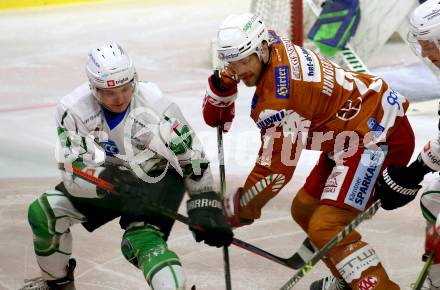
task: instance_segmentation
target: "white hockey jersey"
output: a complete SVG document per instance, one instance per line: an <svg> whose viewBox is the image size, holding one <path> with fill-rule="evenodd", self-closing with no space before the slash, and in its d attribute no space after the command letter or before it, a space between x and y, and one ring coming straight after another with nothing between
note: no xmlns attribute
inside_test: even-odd
<svg viewBox="0 0 440 290"><path fill-rule="evenodd" d="M103 109L91 92L88 83L84 83L58 102L56 116L59 144L56 151L57 159L60 163L67 163L97 177L104 168L104 163L110 163L124 166L130 169L139 177L147 182L158 182L157 178L147 175L154 170L167 170L173 168L185 178L186 187L189 194L213 190L213 184L212 175L209 167L204 170L200 169L200 164L208 164L201 144L185 119L177 105L164 97L156 84L139 82L136 88L132 99L125 113L118 122L108 123ZM76 177L68 171L63 171L62 176L65 187L72 196L97 198L96 188L93 184ZM171 133L176 126L188 128L192 144L182 152L175 154L169 147ZM203 175L196 178L190 178L195 175ZM188 173L188 167L193 171Z"/></svg>

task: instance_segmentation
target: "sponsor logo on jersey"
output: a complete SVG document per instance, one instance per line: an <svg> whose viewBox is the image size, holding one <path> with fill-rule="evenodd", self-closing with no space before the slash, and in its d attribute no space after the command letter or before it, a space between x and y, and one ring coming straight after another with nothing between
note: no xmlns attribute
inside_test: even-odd
<svg viewBox="0 0 440 290"><path fill-rule="evenodd" d="M376 285L377 287L379 283L379 279L375 276L369 276L359 281L358 285L358 289L361 290L371 290L376 289Z"/></svg>
<svg viewBox="0 0 440 290"><path fill-rule="evenodd" d="M286 113L285 109L283 109L279 111L271 110L265 110L260 113L259 119L256 123L259 129L264 129L269 127L273 125L278 126L281 122L284 117L285 117Z"/></svg>
<svg viewBox="0 0 440 290"><path fill-rule="evenodd" d="M336 117L344 121L348 121L355 118L359 113L362 107L362 98L358 97L357 99L353 100L347 100L343 106L340 110L336 112Z"/></svg>
<svg viewBox="0 0 440 290"><path fill-rule="evenodd" d="M333 169L333 170L329 177L327 178L323 191L321 198L321 200L325 199L330 200L337 200L347 173L348 171L348 167L344 166L338 166Z"/></svg>
<svg viewBox="0 0 440 290"><path fill-rule="evenodd" d="M384 132L385 128L378 123L374 118L369 118L367 122L368 127L370 128L373 133L374 137L377 138Z"/></svg>
<svg viewBox="0 0 440 290"><path fill-rule="evenodd" d="M272 44L280 44L281 42L280 38L279 38L273 30L269 30L268 32L269 36L269 43Z"/></svg>
<svg viewBox="0 0 440 290"><path fill-rule="evenodd" d="M388 103L392 106L398 105L397 106L398 110L400 110L401 106L398 94L393 90L389 90L389 92L386 98Z"/></svg>
<svg viewBox="0 0 440 290"><path fill-rule="evenodd" d="M283 37L281 39L285 48L289 60L291 71L291 78L294 80L301 80L301 75L300 71L299 58L294 46L289 39Z"/></svg>
<svg viewBox="0 0 440 290"><path fill-rule="evenodd" d="M289 98L290 94L290 86L289 71L289 67L287 66L278 66L276 67L275 68L275 76L276 94L276 98L280 98L285 99Z"/></svg>
<svg viewBox="0 0 440 290"><path fill-rule="evenodd" d="M101 145L105 151L108 155L113 156L119 153L119 151L115 142L111 140L106 140L101 143Z"/></svg>
<svg viewBox="0 0 440 290"><path fill-rule="evenodd" d="M386 129L394 125L395 120L396 116L403 116L404 114L403 104L406 100L401 94L389 88L381 95L381 104L384 112L384 116L382 118L382 123ZM384 124L384 120L390 120Z"/></svg>
<svg viewBox="0 0 440 290"><path fill-rule="evenodd" d="M311 82L321 82L321 76L318 59L314 53L307 49L302 47L295 47L298 52L299 57L301 65L302 74L302 78L304 81Z"/></svg>
<svg viewBox="0 0 440 290"><path fill-rule="evenodd" d="M84 124L86 124L95 119L101 114L101 111L96 112L94 115L87 117L85 120L84 118L84 122L83 120ZM96 129L95 130L96 132Z"/></svg>
<svg viewBox="0 0 440 290"><path fill-rule="evenodd" d="M254 94L254 95L251 102L251 109L253 110L255 109L259 99L259 96L256 94Z"/></svg>
<svg viewBox="0 0 440 290"><path fill-rule="evenodd" d="M361 156L361 159L359 163L346 197L344 203L353 207L361 211L365 210L367 204L377 177L380 172L381 167L385 158L386 151L382 150L373 150L365 149Z"/></svg>
<svg viewBox="0 0 440 290"><path fill-rule="evenodd" d="M333 65L326 59L324 58L320 55L318 55L319 58L321 62L323 73L323 86L321 92L326 95L328 96L332 96L333 90L334 89L335 73Z"/></svg>
<svg viewBox="0 0 440 290"><path fill-rule="evenodd" d="M305 64L308 70L305 71L306 75L311 77L314 76L315 72L315 68L313 60L310 54L305 48L301 47L305 61Z"/></svg>

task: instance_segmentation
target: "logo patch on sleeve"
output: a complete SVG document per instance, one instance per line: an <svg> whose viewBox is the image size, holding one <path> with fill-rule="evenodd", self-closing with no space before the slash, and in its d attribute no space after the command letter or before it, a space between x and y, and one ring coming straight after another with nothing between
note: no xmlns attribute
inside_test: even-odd
<svg viewBox="0 0 440 290"><path fill-rule="evenodd" d="M290 64L291 72L291 79L296 80L302 80L301 75L299 62L299 58L294 46L289 39L283 37L282 39L288 58Z"/></svg>
<svg viewBox="0 0 440 290"><path fill-rule="evenodd" d="M289 67L287 66L278 66L276 67L275 68L275 74L276 94L276 98L288 99L290 94L290 84L289 71Z"/></svg>
<svg viewBox="0 0 440 290"><path fill-rule="evenodd" d="M311 51L302 47L296 47L296 49L298 53L301 64L302 75L302 79L307 82L321 82L321 73L318 59L316 55Z"/></svg>

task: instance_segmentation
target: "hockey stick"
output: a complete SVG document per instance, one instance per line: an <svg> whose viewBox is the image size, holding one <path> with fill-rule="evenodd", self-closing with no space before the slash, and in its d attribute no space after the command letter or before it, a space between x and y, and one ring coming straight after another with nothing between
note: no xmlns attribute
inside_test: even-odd
<svg viewBox="0 0 440 290"><path fill-rule="evenodd" d="M225 190L226 185L225 182L225 173L224 162L223 141L223 137L222 133L223 129L223 125L218 123L217 128L217 136L218 154L219 162L220 184L220 198L222 202L224 200ZM223 246L223 253L224 267L225 277L226 289L228 290L232 289L231 281L230 266L228 248L227 246Z"/></svg>
<svg viewBox="0 0 440 290"><path fill-rule="evenodd" d="M433 262L435 254L434 251L431 251L425 262L421 272L420 273L412 289L415 290L421 290L423 286L423 284L427 276L428 272L429 269Z"/></svg>
<svg viewBox="0 0 440 290"><path fill-rule="evenodd" d="M304 240L298 251L289 258L283 258L272 254L252 245L234 237L232 244L245 250L249 251L262 257L270 260L284 266L295 270L299 269L305 265L307 260L315 253L315 250L308 238Z"/></svg>
<svg viewBox="0 0 440 290"><path fill-rule="evenodd" d="M333 248L341 241L359 225L362 221L371 216L375 214L381 205L380 200L376 200L367 210L360 214L353 220L340 232L317 252L313 255L311 259L291 278L279 289L282 290L287 290L292 289L305 274L309 272L317 262L318 262Z"/></svg>
<svg viewBox="0 0 440 290"><path fill-rule="evenodd" d="M313 247L310 243L308 239L305 239L298 252L297 252L289 258L285 258L279 257L253 245L239 239L233 238L233 244L243 249L275 262L279 264L296 270L305 265L305 261L314 251ZM67 170L71 172L76 176L116 195L121 195L114 190L112 184L104 180L87 173L67 163L59 163L59 169L64 171ZM156 213L163 215L191 226L199 230L201 228L192 224L188 217L186 217L178 213L161 206L154 203L151 203L148 209Z"/></svg>

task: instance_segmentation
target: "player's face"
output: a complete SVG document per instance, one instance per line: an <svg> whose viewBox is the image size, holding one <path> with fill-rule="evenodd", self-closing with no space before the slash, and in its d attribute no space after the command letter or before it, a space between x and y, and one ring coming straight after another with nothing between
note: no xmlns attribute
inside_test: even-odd
<svg viewBox="0 0 440 290"><path fill-rule="evenodd" d="M244 82L246 86L250 87L251 86L255 86L260 78L263 69L263 65L256 53L254 53L238 61L230 62L231 67L236 73L240 80Z"/></svg>
<svg viewBox="0 0 440 290"><path fill-rule="evenodd" d="M421 48L421 53L422 57L425 57L429 59L433 64L439 68L440 68L440 52L439 48L435 43L435 42L428 40L418 40L419 43Z"/></svg>
<svg viewBox="0 0 440 290"><path fill-rule="evenodd" d="M130 102L133 94L133 81L119 87L103 89L98 89L98 93L100 97L102 105L107 109L114 113L118 113L122 112L126 109Z"/></svg>

